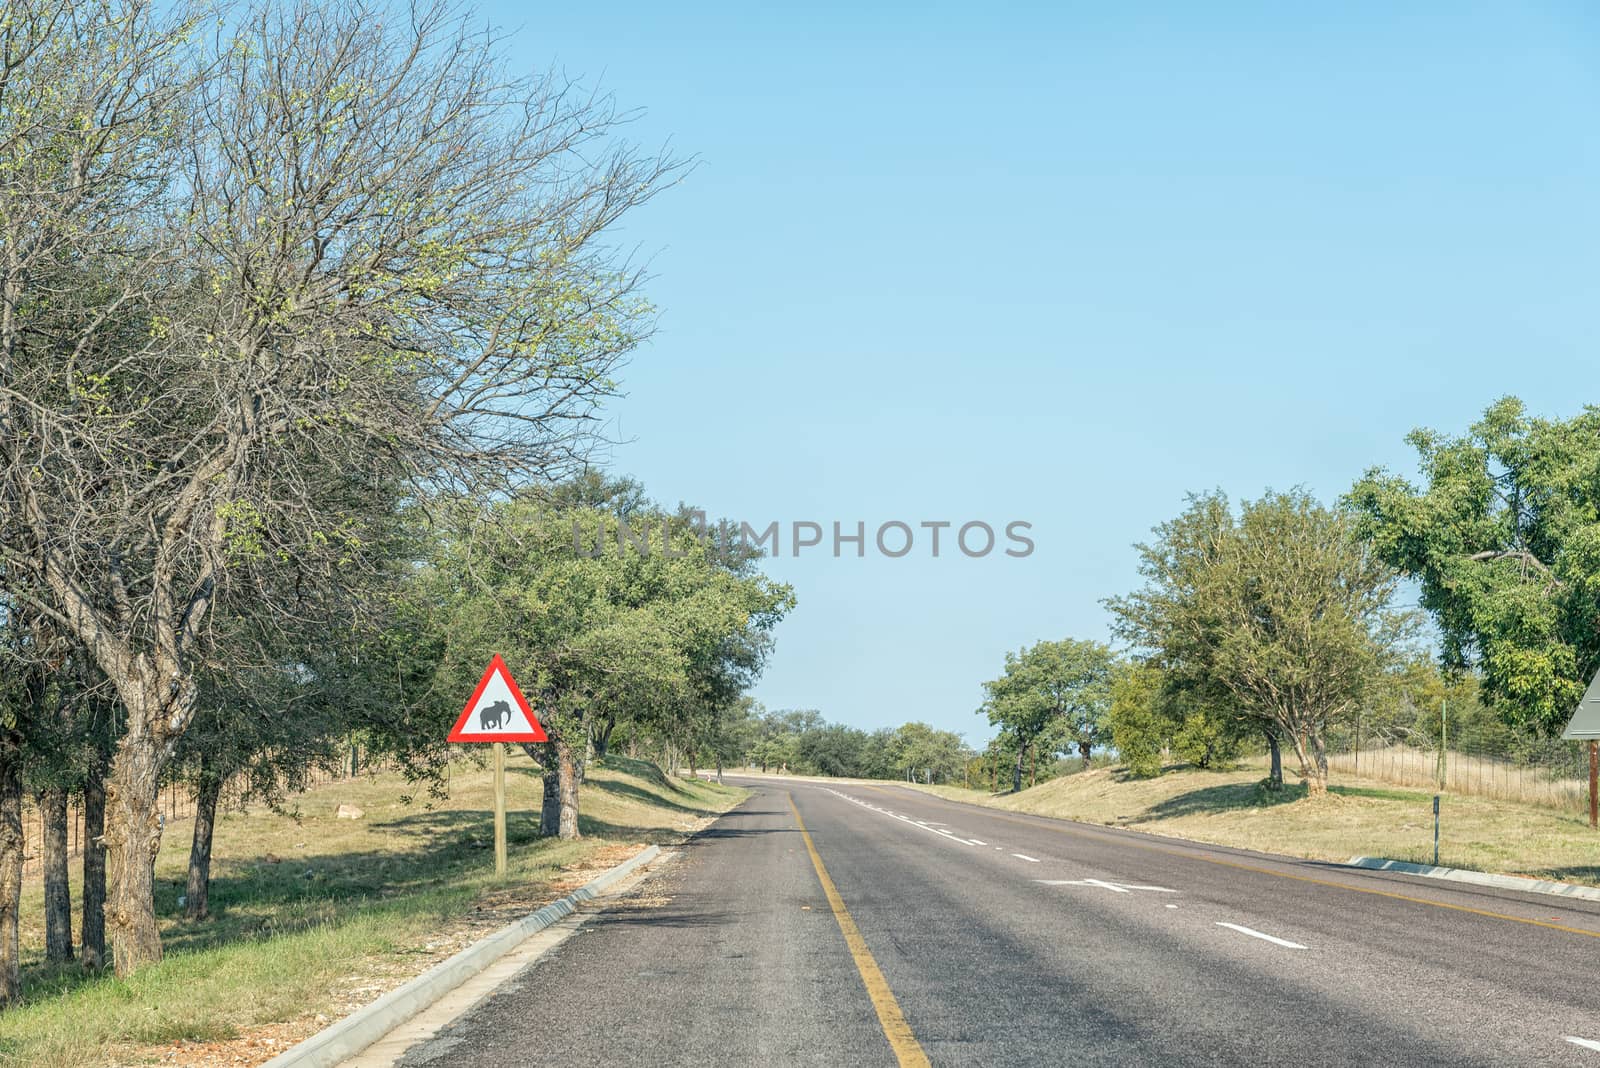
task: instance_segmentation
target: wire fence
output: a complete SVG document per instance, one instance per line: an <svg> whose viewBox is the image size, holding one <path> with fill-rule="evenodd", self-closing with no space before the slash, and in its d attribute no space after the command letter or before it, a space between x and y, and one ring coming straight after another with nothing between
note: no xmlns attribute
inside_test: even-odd
<svg viewBox="0 0 1600 1068"><path fill-rule="evenodd" d="M1439 789L1443 773L1443 792L1537 805L1567 811L1588 811L1587 756L1576 745L1558 747L1541 754L1537 761L1519 761L1497 756L1446 750L1441 761L1441 752L1402 744L1388 744L1328 754L1330 772L1401 786Z"/></svg>

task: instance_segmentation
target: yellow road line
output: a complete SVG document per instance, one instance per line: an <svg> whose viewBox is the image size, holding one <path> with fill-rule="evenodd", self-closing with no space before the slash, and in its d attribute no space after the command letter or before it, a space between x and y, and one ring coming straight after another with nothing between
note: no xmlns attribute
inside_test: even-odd
<svg viewBox="0 0 1600 1068"><path fill-rule="evenodd" d="M930 1062L908 1025L893 993L831 879L797 808L791 793L785 792L788 802L825 894L877 1014L882 1029L902 1068L927 1068Z"/></svg>
<svg viewBox="0 0 1600 1068"><path fill-rule="evenodd" d="M1600 932L1460 905L1441 902L1394 892L1356 886L1341 882L1277 871L1257 866L1131 840L1124 836L1051 825L1009 815L1005 811L961 802L944 802L979 809L994 817L1040 830L1050 831L1129 847L1275 877L1392 899L1600 939Z"/></svg>

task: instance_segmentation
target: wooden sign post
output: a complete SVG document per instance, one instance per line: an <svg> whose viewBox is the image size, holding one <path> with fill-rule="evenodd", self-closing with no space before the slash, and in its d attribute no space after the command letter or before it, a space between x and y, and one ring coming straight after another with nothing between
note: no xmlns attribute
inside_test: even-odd
<svg viewBox="0 0 1600 1068"><path fill-rule="evenodd" d="M548 737L511 675L503 659L496 653L447 739L453 743L493 743L494 835L495 869L497 877L505 877L508 869L505 774L505 742L545 742Z"/></svg>

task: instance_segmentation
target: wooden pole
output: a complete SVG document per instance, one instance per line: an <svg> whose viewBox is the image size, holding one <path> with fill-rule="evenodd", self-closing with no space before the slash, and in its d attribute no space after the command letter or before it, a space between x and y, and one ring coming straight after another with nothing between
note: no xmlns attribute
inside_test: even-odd
<svg viewBox="0 0 1600 1068"><path fill-rule="evenodd" d="M1447 714L1447 699L1441 699L1441 737L1438 767L1439 779L1439 788L1442 792L1446 788L1447 772L1447 735L1448 731Z"/></svg>
<svg viewBox="0 0 1600 1068"><path fill-rule="evenodd" d="M505 798L505 747L503 742L494 742L493 746L494 766L494 793L495 811L494 822L495 844L495 868L497 877L504 877L507 873L506 811Z"/></svg>
<svg viewBox="0 0 1600 1068"><path fill-rule="evenodd" d="M1600 741L1590 739L1589 748L1589 805L1590 823L1592 828L1600 827L1600 793L1597 793L1597 785L1600 785Z"/></svg>

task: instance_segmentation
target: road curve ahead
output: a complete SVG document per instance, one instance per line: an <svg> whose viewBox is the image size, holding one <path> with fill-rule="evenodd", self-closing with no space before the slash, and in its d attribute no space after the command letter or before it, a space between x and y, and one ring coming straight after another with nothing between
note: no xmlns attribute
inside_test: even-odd
<svg viewBox="0 0 1600 1068"><path fill-rule="evenodd" d="M646 1064L989 1065L1003 1064L1600 1065L1600 905L1296 861L947 802L902 787L746 780L756 793L686 848L685 855L404 1059L404 1065Z"/></svg>

